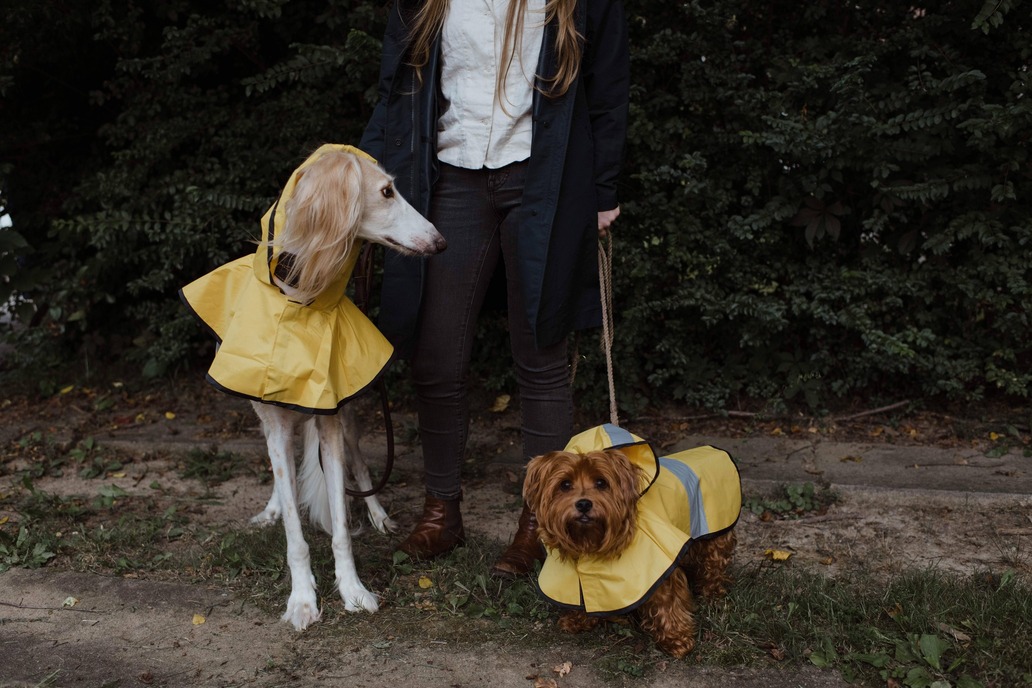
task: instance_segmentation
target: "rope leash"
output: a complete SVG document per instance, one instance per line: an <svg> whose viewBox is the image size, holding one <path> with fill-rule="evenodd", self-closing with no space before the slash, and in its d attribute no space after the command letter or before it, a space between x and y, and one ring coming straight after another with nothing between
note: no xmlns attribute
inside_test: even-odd
<svg viewBox="0 0 1032 688"><path fill-rule="evenodd" d="M602 325L601 346L604 353L606 364L610 406L610 423L619 427L618 413L615 390L615 380L612 356L612 347L614 335L613 310L612 257L613 246L612 231L610 230L598 241L598 254L602 317Z"/></svg>
<svg viewBox="0 0 1032 688"><path fill-rule="evenodd" d="M612 301L613 297L612 272L612 231L610 230L605 237L599 237L598 257L602 318L602 332L600 338L600 345L606 361L610 408L610 423L619 426L615 387L615 378L612 357L612 346L614 339L614 331ZM576 377L579 361L579 349L580 337L579 332L575 332L574 337L570 381L571 387Z"/></svg>

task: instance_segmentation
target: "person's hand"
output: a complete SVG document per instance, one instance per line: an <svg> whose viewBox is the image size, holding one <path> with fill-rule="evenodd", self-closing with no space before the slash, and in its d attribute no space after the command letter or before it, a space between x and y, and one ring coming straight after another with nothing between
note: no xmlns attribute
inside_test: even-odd
<svg viewBox="0 0 1032 688"><path fill-rule="evenodd" d="M611 210L603 211L598 211L598 232L599 238L604 238L607 236L610 227L620 214L620 209L618 205L617 207Z"/></svg>

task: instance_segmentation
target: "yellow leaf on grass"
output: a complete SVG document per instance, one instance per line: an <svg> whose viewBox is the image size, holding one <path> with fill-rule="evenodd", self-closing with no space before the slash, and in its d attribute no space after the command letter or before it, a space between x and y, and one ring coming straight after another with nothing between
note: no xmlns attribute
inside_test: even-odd
<svg viewBox="0 0 1032 688"><path fill-rule="evenodd" d="M74 385L69 385L65 387L64 387L60 390L60 394L64 395L69 393L75 389Z"/></svg>
<svg viewBox="0 0 1032 688"><path fill-rule="evenodd" d="M418 581L418 584L421 589L429 589L433 584L431 579L425 576L421 576Z"/></svg>
<svg viewBox="0 0 1032 688"><path fill-rule="evenodd" d="M168 411L164 414L166 419L171 420L175 419L176 415L174 412Z"/></svg>
<svg viewBox="0 0 1032 688"><path fill-rule="evenodd" d="M1000 439L1001 435L995 432L990 432L989 435L989 439L992 441L996 441Z"/></svg>
<svg viewBox="0 0 1032 688"><path fill-rule="evenodd" d="M511 400L511 396L507 394L497 396L490 410L495 413L500 413L506 411Z"/></svg>
<svg viewBox="0 0 1032 688"><path fill-rule="evenodd" d="M774 549L767 549L764 554L774 561L784 561L788 559L792 556L792 552Z"/></svg>
<svg viewBox="0 0 1032 688"><path fill-rule="evenodd" d="M123 478L127 475L126 474L125 472L117 472L109 474L111 475L109 476L116 479Z"/></svg>
<svg viewBox="0 0 1032 688"><path fill-rule="evenodd" d="M192 621L192 625L201 625L205 623L206 619L203 615L194 613Z"/></svg>
<svg viewBox="0 0 1032 688"><path fill-rule="evenodd" d="M5 524L9 521L9 517L7 516L2 516L4 517L0 517L0 525L4 525Z"/></svg>

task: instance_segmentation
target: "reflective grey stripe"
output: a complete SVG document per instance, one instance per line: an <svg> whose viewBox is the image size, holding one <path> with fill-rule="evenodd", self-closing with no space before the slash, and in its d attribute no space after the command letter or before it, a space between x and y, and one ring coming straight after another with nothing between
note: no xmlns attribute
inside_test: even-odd
<svg viewBox="0 0 1032 688"><path fill-rule="evenodd" d="M639 442L629 432L618 426L607 423L602 426L610 439L610 447L617 447L631 444L635 444Z"/></svg>
<svg viewBox="0 0 1032 688"><path fill-rule="evenodd" d="M690 509L690 518L691 536L694 539L710 533L703 504L698 475L684 462L667 457L660 457L659 462L661 467L673 473L682 484L687 492Z"/></svg>

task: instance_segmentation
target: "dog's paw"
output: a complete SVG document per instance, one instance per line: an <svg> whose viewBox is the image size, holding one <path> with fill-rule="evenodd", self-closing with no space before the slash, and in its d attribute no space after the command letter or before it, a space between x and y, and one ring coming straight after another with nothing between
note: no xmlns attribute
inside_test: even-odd
<svg viewBox="0 0 1032 688"><path fill-rule="evenodd" d="M250 524L264 527L275 524L280 519L280 513L278 509L271 509L267 508L250 519Z"/></svg>
<svg viewBox="0 0 1032 688"><path fill-rule="evenodd" d="M660 638L656 638L657 646L663 651L678 659L682 659L693 651L696 642L694 637L682 637Z"/></svg>
<svg viewBox="0 0 1032 688"><path fill-rule="evenodd" d="M310 625L320 620L321 616L314 591L310 593L298 594L292 594L288 600L287 607L282 619L291 623L297 631L303 631Z"/></svg>
<svg viewBox="0 0 1032 688"><path fill-rule="evenodd" d="M382 534L392 534L398 532L398 525L385 512L381 515L375 515L370 512L369 517L370 521L375 529Z"/></svg>
<svg viewBox="0 0 1032 688"><path fill-rule="evenodd" d="M345 610L349 612L357 612L361 611L374 612L378 611L378 601L376 596L359 583L358 585L349 587L341 586L340 593L345 605Z"/></svg>
<svg viewBox="0 0 1032 688"><path fill-rule="evenodd" d="M570 610L561 614L558 621L558 627L564 632L573 634L580 633L591 630L597 626L600 622L600 618L589 616L581 610Z"/></svg>

